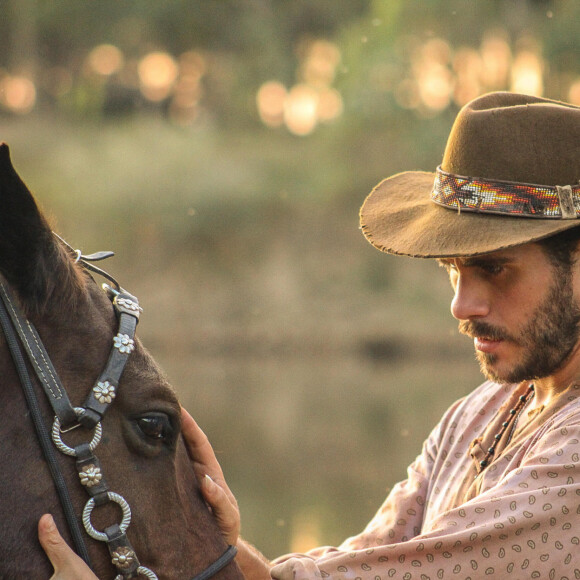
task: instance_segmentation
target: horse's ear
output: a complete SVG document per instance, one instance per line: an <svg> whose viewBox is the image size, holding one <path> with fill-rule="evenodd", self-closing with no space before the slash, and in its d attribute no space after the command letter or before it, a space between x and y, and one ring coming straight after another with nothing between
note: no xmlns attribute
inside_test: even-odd
<svg viewBox="0 0 580 580"><path fill-rule="evenodd" d="M45 302L51 285L49 281L50 272L56 270L57 251L51 230L38 208L32 195L15 170L12 164L8 146L3 142L0 146L0 271L21 297L29 306L41 304Z"/></svg>

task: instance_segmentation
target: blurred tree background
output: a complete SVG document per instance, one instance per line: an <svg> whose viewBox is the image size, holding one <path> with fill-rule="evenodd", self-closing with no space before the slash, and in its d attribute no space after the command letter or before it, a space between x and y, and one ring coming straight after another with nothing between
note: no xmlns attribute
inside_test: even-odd
<svg viewBox="0 0 580 580"><path fill-rule="evenodd" d="M447 308L450 295L445 277L432 263L382 255L367 244L358 230L357 211L368 191L384 177L402 170L433 170L440 161L449 128L460 106L488 90L512 90L580 103L580 3L570 0L123 0L0 0L0 138L10 144L15 165L67 240L85 250L114 249L118 255L109 266L125 287L139 296L145 309L139 334L167 372L185 404L209 434L241 505L245 535L270 556L341 540L359 531L419 450L422 441L447 406L481 381L468 340L459 338Z"/></svg>

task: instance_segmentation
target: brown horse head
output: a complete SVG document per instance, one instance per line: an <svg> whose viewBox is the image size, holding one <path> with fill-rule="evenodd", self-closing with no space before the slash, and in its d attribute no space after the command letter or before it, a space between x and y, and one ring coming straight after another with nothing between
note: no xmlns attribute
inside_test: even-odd
<svg viewBox="0 0 580 580"><path fill-rule="evenodd" d="M203 500L185 447L180 435L180 406L175 393L147 351L135 339L135 349L129 357L114 400L102 421L103 437L95 452L99 459L110 490L122 496L131 507L132 519L126 533L142 565L154 571L160 579L186 580L194 577L220 556L227 547ZM21 310L38 332L73 406L81 407L108 360L118 323L111 301L69 249L52 232L30 193L12 167L7 145L0 145L0 272ZM36 539L37 520L44 513L51 512L65 536L71 540L51 475L42 453L18 376L4 337L0 335L0 440L2 444L0 479L0 579L29 578L46 580L52 569ZM57 452L57 458L79 521L88 496L80 484L74 458ZM114 578L116 573L106 546L86 536L86 543L93 568L99 578ZM114 502L93 509L91 523L97 531L120 521L120 511ZM43 422L50 432L54 414L38 382L34 380ZM93 432L81 427L62 435L63 442L72 447L91 440ZM216 580L241 579L236 563L231 563L215 576Z"/></svg>

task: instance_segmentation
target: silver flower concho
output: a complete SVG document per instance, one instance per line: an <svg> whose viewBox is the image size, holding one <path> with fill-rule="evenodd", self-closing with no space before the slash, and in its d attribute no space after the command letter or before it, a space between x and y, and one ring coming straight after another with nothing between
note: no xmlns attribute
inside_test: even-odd
<svg viewBox="0 0 580 580"><path fill-rule="evenodd" d="M135 552L125 546L121 546L115 550L112 554L112 563L117 567L121 569L126 569L131 566L135 559Z"/></svg>
<svg viewBox="0 0 580 580"><path fill-rule="evenodd" d="M116 302L120 306L125 308L128 310L136 312L140 311L141 309L138 304L131 300L126 298L117 298Z"/></svg>
<svg viewBox="0 0 580 580"><path fill-rule="evenodd" d="M115 386L108 381L99 381L93 388L94 395L98 402L102 404L110 404L115 397L116 393Z"/></svg>
<svg viewBox="0 0 580 580"><path fill-rule="evenodd" d="M95 464L90 464L83 467L79 474L80 481L82 485L89 488L99 484L102 479L102 475L101 471Z"/></svg>
<svg viewBox="0 0 580 580"><path fill-rule="evenodd" d="M130 335L118 333L114 338L114 347L118 349L122 353L126 354L130 354L135 348L133 339L128 336Z"/></svg>

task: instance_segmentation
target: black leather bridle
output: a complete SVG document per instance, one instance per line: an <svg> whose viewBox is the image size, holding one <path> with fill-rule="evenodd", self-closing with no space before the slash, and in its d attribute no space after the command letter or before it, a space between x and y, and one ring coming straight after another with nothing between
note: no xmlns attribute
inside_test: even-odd
<svg viewBox="0 0 580 580"><path fill-rule="evenodd" d="M104 283L103 287L111 301L118 320L118 331L105 368L95 382L82 407L73 407L36 329L21 311L6 281L0 277L0 323L23 389L42 451L52 476L77 554L91 567L84 534L78 521L57 457L56 450L75 458L80 481L90 497L83 511L82 520L86 533L94 539L106 543L118 574L115 580L122 580L142 576L156 580L156 573L141 565L126 533L131 517L130 507L122 496L110 490L103 476L101 465L93 452L100 440L102 431L101 420L116 396L122 374L129 356L134 348L134 337L141 310L137 299L121 288L114 278L91 262L110 257L112 252L101 252L85 256L61 240L76 256L76 260L89 270L105 277L113 286ZM111 525L101 532L92 527L91 516L93 508L111 502L118 503L123 514L121 523ZM26 360L27 358L52 407L55 417L51 432L47 430L43 420L33 381ZM208 580L233 560L237 551L235 546L228 546L224 554L191 580ZM80 426L94 431L93 441L70 447L63 443L61 434Z"/></svg>

